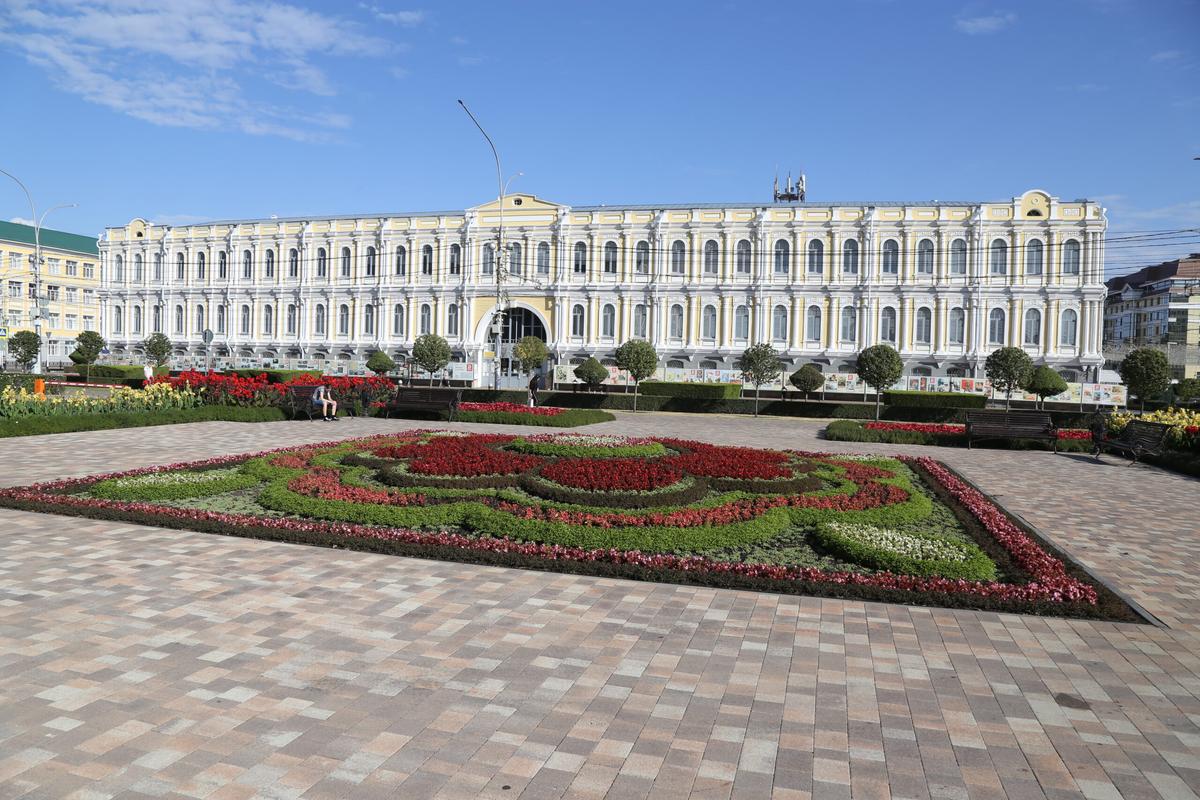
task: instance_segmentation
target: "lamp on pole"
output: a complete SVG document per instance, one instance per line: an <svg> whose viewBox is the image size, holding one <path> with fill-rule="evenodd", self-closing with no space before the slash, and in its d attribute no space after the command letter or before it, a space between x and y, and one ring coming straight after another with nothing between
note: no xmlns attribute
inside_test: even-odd
<svg viewBox="0 0 1200 800"><path fill-rule="evenodd" d="M14 180L26 195L31 211L31 217L34 223L35 249L33 268L34 304L34 328L40 342L41 339L42 321L41 309L39 304L41 299L40 280L41 252L40 247L40 231L45 218L53 211L58 209L78 207L75 203L57 205L48 209L38 216L33 198L30 192L23 182L14 175L0 168L0 172ZM33 374L42 374L43 359L39 347L32 369Z"/></svg>

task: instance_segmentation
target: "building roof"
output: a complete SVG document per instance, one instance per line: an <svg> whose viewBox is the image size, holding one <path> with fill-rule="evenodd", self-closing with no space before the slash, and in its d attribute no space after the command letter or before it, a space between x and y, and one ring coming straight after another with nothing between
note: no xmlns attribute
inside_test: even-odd
<svg viewBox="0 0 1200 800"><path fill-rule="evenodd" d="M52 229L42 228L39 237L41 245L45 248L72 252L84 255L98 256L97 238ZM30 245L35 245L35 230L32 226L4 221L0 221L0 242L7 241Z"/></svg>
<svg viewBox="0 0 1200 800"><path fill-rule="evenodd" d="M1145 267L1137 271L1109 279L1106 283L1109 292L1121 292L1127 285L1137 288L1150 283L1173 278L1184 279L1200 279L1200 253L1193 253L1185 258L1173 260L1156 265Z"/></svg>

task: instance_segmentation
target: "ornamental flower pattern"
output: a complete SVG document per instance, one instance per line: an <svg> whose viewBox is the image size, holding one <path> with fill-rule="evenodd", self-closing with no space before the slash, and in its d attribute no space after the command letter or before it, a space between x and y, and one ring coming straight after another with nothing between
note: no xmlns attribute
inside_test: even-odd
<svg viewBox="0 0 1200 800"><path fill-rule="evenodd" d="M956 436L965 436L965 425L952 423L924 423L871 421L864 424L864 428L869 430L918 432L933 435ZM1057 429L1057 438L1061 440L1085 440L1091 437L1090 431L1086 429Z"/></svg>

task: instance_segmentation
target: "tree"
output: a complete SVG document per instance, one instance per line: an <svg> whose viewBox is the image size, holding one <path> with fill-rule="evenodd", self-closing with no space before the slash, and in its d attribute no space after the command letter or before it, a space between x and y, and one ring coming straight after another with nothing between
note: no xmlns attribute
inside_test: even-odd
<svg viewBox="0 0 1200 800"><path fill-rule="evenodd" d="M171 358L173 347L169 338L161 333L153 333L143 343L143 348L146 355L153 363L155 367L161 367L167 365Z"/></svg>
<svg viewBox="0 0 1200 800"><path fill-rule="evenodd" d="M451 348L445 339L435 334L426 334L417 338L413 345L412 356L412 361L429 374L429 382L432 387L434 373L446 367L452 356Z"/></svg>
<svg viewBox="0 0 1200 800"><path fill-rule="evenodd" d="M1068 389L1067 383L1059 373L1047 366L1043 365L1033 370L1024 388L1039 397L1040 406L1044 408L1045 398L1060 394Z"/></svg>
<svg viewBox="0 0 1200 800"><path fill-rule="evenodd" d="M536 336L525 336L513 346L513 356L517 359L525 373L531 373L543 364L549 356L549 350L544 341Z"/></svg>
<svg viewBox="0 0 1200 800"><path fill-rule="evenodd" d="M985 373L992 383L994 387L1006 393L1006 410L1010 407L1012 391L1027 384L1033 365L1029 356L1019 347L1004 347L996 350L989 355L985 362Z"/></svg>
<svg viewBox="0 0 1200 800"><path fill-rule="evenodd" d="M744 381L751 384L755 387L755 395L754 414L757 418L759 406L759 391L762 384L770 382L782 374L783 365L776 350L769 343L758 343L748 347L738 359L735 365L741 372Z"/></svg>
<svg viewBox="0 0 1200 800"><path fill-rule="evenodd" d="M1187 403L1197 398L1200 398L1200 378L1188 378L1178 382L1174 387L1175 397L1180 403Z"/></svg>
<svg viewBox="0 0 1200 800"><path fill-rule="evenodd" d="M856 370L859 377L876 392L875 420L880 418L881 391L892 386L903 374L903 362L897 351L887 344L880 344L866 348L860 352L857 359Z"/></svg>
<svg viewBox="0 0 1200 800"><path fill-rule="evenodd" d="M1159 350L1151 348L1140 348L1129 353L1122 362L1119 368L1121 379L1140 400L1143 411L1146 399L1154 397L1162 393L1170 386L1171 370L1165 354Z"/></svg>
<svg viewBox="0 0 1200 800"><path fill-rule="evenodd" d="M38 335L33 331L23 330L12 335L8 341L9 354L25 369L29 371L36 360L41 347L41 341Z"/></svg>
<svg viewBox="0 0 1200 800"><path fill-rule="evenodd" d="M811 392L823 387L825 380L824 376L814 364L806 364L791 374L789 381L797 390L803 392L807 400Z"/></svg>
<svg viewBox="0 0 1200 800"><path fill-rule="evenodd" d="M589 357L586 361L576 367L574 371L575 376L584 383L589 391L597 391L609 374L609 370L593 357Z"/></svg>
<svg viewBox="0 0 1200 800"><path fill-rule="evenodd" d="M85 367L85 378L90 378L90 368L98 359L106 344L105 340L95 331L85 330L76 337L77 346L69 356L73 363Z"/></svg>
<svg viewBox="0 0 1200 800"><path fill-rule="evenodd" d="M653 375L657 368L659 359L654 347L647 341L639 339L632 339L622 344L615 352L615 361L617 366L630 374L634 381L634 397L633 410L637 412L638 392L638 387L641 381Z"/></svg>
<svg viewBox="0 0 1200 800"><path fill-rule="evenodd" d="M366 363L367 369L373 372L377 375L382 375L395 369L396 365L395 361L389 356L385 352L377 350L370 355Z"/></svg>

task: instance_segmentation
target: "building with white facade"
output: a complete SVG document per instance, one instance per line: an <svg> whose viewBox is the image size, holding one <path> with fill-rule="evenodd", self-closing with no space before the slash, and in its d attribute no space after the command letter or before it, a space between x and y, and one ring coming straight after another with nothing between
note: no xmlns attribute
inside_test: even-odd
<svg viewBox="0 0 1200 800"><path fill-rule="evenodd" d="M1000 202L791 202L646 206L564 206L519 193L463 211L221 221L172 227L136 219L101 236L103 333L118 358L137 359L141 340L154 331L173 339L181 364L209 358L232 366L288 365L354 372L377 348L403 360L418 335L443 335L455 350L455 376L490 381L495 345L489 330L499 308L505 309L499 367L508 371L507 349L524 334L541 335L560 364L593 355L604 360L626 339L650 339L667 366L726 369L751 342L771 342L793 366L813 362L830 371L852 371L857 352L880 341L897 346L912 374L976 376L989 351L1012 344L1075 379L1093 379L1101 363L1105 211L1095 201L1062 201L1040 190ZM501 223L506 258L497 259ZM214 333L210 349L202 342L205 329Z"/></svg>
<svg viewBox="0 0 1200 800"><path fill-rule="evenodd" d="M1167 356L1176 378L1190 378L1200 374L1200 253L1193 253L1187 257L1144 268L1108 280L1104 327L1104 351L1115 366L1132 348L1151 347L1161 349Z"/></svg>

